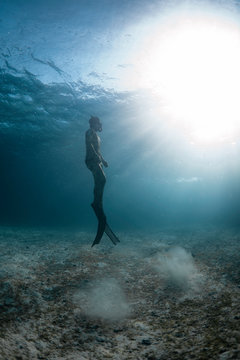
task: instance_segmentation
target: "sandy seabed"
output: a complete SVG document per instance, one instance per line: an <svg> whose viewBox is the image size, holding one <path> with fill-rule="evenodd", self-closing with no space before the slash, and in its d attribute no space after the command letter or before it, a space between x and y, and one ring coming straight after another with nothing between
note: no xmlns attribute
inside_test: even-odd
<svg viewBox="0 0 240 360"><path fill-rule="evenodd" d="M240 231L236 229L225 229L167 230L149 235L118 233L121 241L115 248L105 236L101 244L91 249L94 233L1 227L0 232L0 360L42 359L46 360L145 359L153 360L192 359L220 360L240 359Z"/></svg>

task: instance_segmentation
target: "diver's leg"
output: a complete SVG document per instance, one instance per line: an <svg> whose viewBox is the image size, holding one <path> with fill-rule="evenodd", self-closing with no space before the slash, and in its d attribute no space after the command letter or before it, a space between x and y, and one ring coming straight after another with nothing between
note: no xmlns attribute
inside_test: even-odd
<svg viewBox="0 0 240 360"><path fill-rule="evenodd" d="M94 241L92 245L92 247L97 244L99 244L101 240L105 230L106 224L106 218L104 215L104 217L98 220L98 227L96 236Z"/></svg>
<svg viewBox="0 0 240 360"><path fill-rule="evenodd" d="M98 227L97 234L94 241L92 245L92 247L100 242L106 227L106 217L103 210L103 195L104 187L106 182L106 178L104 173L100 165L97 165L93 170L92 172L94 177L94 201L91 205L98 219Z"/></svg>
<svg viewBox="0 0 240 360"><path fill-rule="evenodd" d="M113 243L115 245L119 242L120 242L107 223L107 220L103 210L103 195L104 187L106 182L106 178L101 166L99 165L92 168L91 168L94 178L94 201L91 205L98 219L98 228L96 236L94 241L92 245L92 247L95 245L100 243L102 237L104 232L105 232L110 239Z"/></svg>
<svg viewBox="0 0 240 360"><path fill-rule="evenodd" d="M97 165L92 171L94 179L94 197L93 206L102 209L103 205L103 197L104 187L106 182L106 178L102 168L101 165Z"/></svg>
<svg viewBox="0 0 240 360"><path fill-rule="evenodd" d="M91 205L92 206L95 213L98 219L98 227L96 236L94 241L92 245L92 247L97 244L100 243L101 240L105 230L107 221L102 207L95 206L93 202Z"/></svg>

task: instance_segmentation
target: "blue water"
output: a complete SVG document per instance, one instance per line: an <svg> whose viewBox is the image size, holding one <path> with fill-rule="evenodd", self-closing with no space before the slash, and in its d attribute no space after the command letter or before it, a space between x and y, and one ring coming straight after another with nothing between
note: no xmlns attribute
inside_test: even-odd
<svg viewBox="0 0 240 360"><path fill-rule="evenodd" d="M191 148L181 147L170 138L154 152L151 145L151 133L146 133L135 139L134 129L138 130L138 123L134 116L134 104L118 103L119 99L127 100L128 95L110 93L82 84L70 83L44 84L33 75L8 69L1 69L1 179L1 199L0 211L2 223L90 226L92 220L90 206L93 183L91 175L84 163L85 149L84 134L88 126L89 113L99 114L103 122L102 143L102 153L109 163L109 167L106 171L107 180L104 199L105 209L117 227L157 227L165 224L227 222L238 224L239 210L239 193L238 152L233 154L228 147L218 150L216 157L208 156L206 148L192 155ZM233 162L226 164L225 155ZM131 126L132 117L135 124ZM160 142L163 136L159 136Z"/></svg>
<svg viewBox="0 0 240 360"><path fill-rule="evenodd" d="M101 57L101 47L108 47L107 41L118 33L122 27L130 24L130 7L135 8L134 23L144 18L144 8L150 14L158 3L154 2L151 10L144 1L141 8L135 1L128 6L125 1L115 24L111 20L118 8L117 2L104 2L102 8L94 2L62 2L62 7L58 8L56 2L50 0L48 7L32 2L8 2L1 1L2 27L0 74L0 150L1 158L0 197L0 224L66 226L91 229L97 224L90 206L92 200L93 180L84 163L85 152L84 135L88 127L88 120L91 115L100 116L103 126L101 150L109 165L106 171L107 181L104 197L104 207L113 227L120 229L158 229L164 226L207 225L239 225L240 206L239 175L239 141L233 146L229 144L213 147L207 145L193 146L185 136L160 118L157 127L150 126L151 98L148 93L138 93L130 91L122 91L107 86L96 71L96 56ZM92 70L88 82L84 73L85 68ZM79 71L77 75L76 57L79 61Z"/></svg>

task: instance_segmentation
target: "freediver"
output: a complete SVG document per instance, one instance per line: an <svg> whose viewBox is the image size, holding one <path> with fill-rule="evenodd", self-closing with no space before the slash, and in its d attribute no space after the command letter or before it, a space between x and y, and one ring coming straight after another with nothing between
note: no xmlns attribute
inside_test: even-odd
<svg viewBox="0 0 240 360"><path fill-rule="evenodd" d="M103 194L104 188L106 181L106 177L104 173L102 165L108 168L108 163L104 159L101 154L100 149L100 138L96 133L102 131L102 125L99 118L92 116L89 120L90 128L86 132L86 157L85 161L86 165L93 175L94 181L94 200L92 204L93 209L103 210Z"/></svg>
<svg viewBox="0 0 240 360"><path fill-rule="evenodd" d="M108 163L104 159L100 151L100 138L96 133L102 131L102 125L99 118L91 116L89 122L90 128L86 132L85 136L86 144L86 156L85 161L86 165L93 175L94 181L94 199L91 205L98 219L98 231L92 246L96 245L100 242L104 232L106 233L115 246L119 240L116 236L112 231L107 223L106 217L103 208L103 197L104 187L106 182L106 178L105 174L103 170L103 166L108 168Z"/></svg>

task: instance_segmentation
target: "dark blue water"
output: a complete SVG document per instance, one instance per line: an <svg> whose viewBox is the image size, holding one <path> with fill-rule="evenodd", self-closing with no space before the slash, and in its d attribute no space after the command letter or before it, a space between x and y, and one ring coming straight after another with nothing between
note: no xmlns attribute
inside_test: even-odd
<svg viewBox="0 0 240 360"><path fill-rule="evenodd" d="M106 171L107 181L104 197L104 206L108 217L116 229L156 229L167 226L222 224L239 225L240 205L239 176L239 140L234 147L230 144L193 146L183 134L160 118L157 127L149 126L151 122L150 109L152 105L150 94L118 90L105 85L106 75L96 73L96 57L101 58L101 47L107 48L109 39L114 38L122 26L131 25L130 14L134 8L134 23L144 17L144 10L149 14L161 3L152 2L152 8L144 2L124 2L120 11L118 2L102 1L102 8L95 2L63 1L58 8L58 2L50 1L41 5L36 2L1 1L1 32L0 105L0 168L0 223L14 225L68 226L92 229L96 222L90 206L92 199L93 180L84 163L85 151L84 137L90 115L100 116L103 126L101 150L109 165ZM88 75L88 83L84 68L89 68ZM76 57L79 61L79 69L76 63Z"/></svg>

